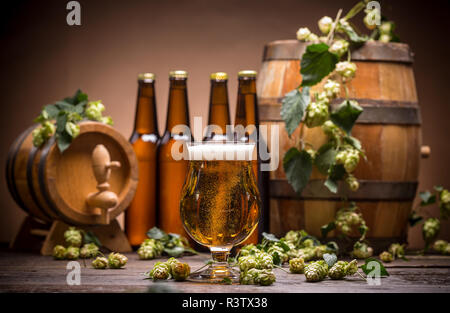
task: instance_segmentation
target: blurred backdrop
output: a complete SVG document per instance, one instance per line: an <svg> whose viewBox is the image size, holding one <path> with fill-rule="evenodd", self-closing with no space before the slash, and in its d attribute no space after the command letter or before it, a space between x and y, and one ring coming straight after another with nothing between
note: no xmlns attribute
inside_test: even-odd
<svg viewBox="0 0 450 313"><path fill-rule="evenodd" d="M66 22L66 1L59 0L35 1L16 0L9 3L2 2L1 17L0 81L1 91L0 173L2 178L0 185L0 242L9 241L13 237L25 215L14 203L8 192L4 178L4 166L9 146L17 135L32 123L42 106L73 94L78 87L88 94L91 100L101 99L115 122L115 127L127 137L131 134L134 120L137 85L136 79L139 72L148 71L156 74L157 109L160 133L164 130L168 91L168 72L172 69L183 69L189 71L188 88L191 122L194 116L202 116L206 121L209 95L209 73L217 71L227 71L231 77L229 85L231 116L234 116L237 87L236 73L242 69L260 69L264 43L279 39L294 39L296 30L301 26L306 26L318 33L317 20L325 15L334 16L339 8L349 9L358 1L354 0L337 1L269 0L147 0L117 1L109 0L81 1L81 26L68 26ZM415 53L414 69L423 121L423 143L432 147L431 157L421 162L419 191L440 184L450 188L450 149L448 145L450 132L449 60L450 50L447 37L450 8L449 1L381 1L382 14L396 22L398 34L403 42L408 43ZM422 245L420 227L409 231L410 246L417 247ZM450 239L450 230L448 222L442 226L444 239ZM438 216L438 208L429 210L430 214Z"/></svg>

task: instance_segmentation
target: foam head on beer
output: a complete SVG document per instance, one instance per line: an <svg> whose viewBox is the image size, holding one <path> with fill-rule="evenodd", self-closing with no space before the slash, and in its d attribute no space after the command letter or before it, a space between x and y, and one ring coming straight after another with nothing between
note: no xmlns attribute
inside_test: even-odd
<svg viewBox="0 0 450 313"><path fill-rule="evenodd" d="M254 143L237 143L233 142L227 143L221 143L208 142L204 143L193 143L187 145L188 149L189 156L189 160L194 161L211 161L215 160L217 161L221 160L228 161L247 161L256 160L256 151Z"/></svg>

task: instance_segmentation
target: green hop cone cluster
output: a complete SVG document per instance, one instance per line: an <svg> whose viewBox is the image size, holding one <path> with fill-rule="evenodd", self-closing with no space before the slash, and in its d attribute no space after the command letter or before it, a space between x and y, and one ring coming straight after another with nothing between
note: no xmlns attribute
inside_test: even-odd
<svg viewBox="0 0 450 313"><path fill-rule="evenodd" d="M318 21L318 26L321 32L325 35L326 35L331 31L333 24L333 20L331 17L325 16Z"/></svg>
<svg viewBox="0 0 450 313"><path fill-rule="evenodd" d="M272 270L268 269L260 269L252 268L247 271L241 272L240 277L240 284L245 285L256 285L267 286L273 284L276 280L276 278Z"/></svg>
<svg viewBox="0 0 450 313"><path fill-rule="evenodd" d="M86 117L90 120L102 122L106 124L112 125L112 119L109 117L103 117L102 113L105 109L105 106L101 103L101 99L96 101L92 101L88 102L85 112Z"/></svg>
<svg viewBox="0 0 450 313"><path fill-rule="evenodd" d="M439 219L435 218L430 218L426 220L425 221L423 225L422 232L422 234L424 239L427 246L434 240L435 240L439 233L440 229L440 223Z"/></svg>
<svg viewBox="0 0 450 313"><path fill-rule="evenodd" d="M128 258L124 255L119 253L115 253L113 252L109 254L108 259L108 266L113 269L117 269L121 268L125 266L128 260Z"/></svg>
<svg viewBox="0 0 450 313"><path fill-rule="evenodd" d="M347 173L352 173L356 168L360 160L360 152L352 147L350 146L345 146L336 156L336 163L341 164L343 164L345 169Z"/></svg>
<svg viewBox="0 0 450 313"><path fill-rule="evenodd" d="M97 257L92 261L92 265L94 269L106 269L108 265L108 259L104 257Z"/></svg>
<svg viewBox="0 0 450 313"><path fill-rule="evenodd" d="M32 140L33 144L35 147L39 147L49 139L55 133L56 129L55 125L51 122L49 121L45 121L43 122L42 122L41 126L33 130L32 135Z"/></svg>
<svg viewBox="0 0 450 313"><path fill-rule="evenodd" d="M65 247L61 245L56 245L53 250L53 254L54 259L61 260L62 260L66 258L66 254L67 252Z"/></svg>
<svg viewBox="0 0 450 313"><path fill-rule="evenodd" d="M272 269L274 265L273 262L273 258L271 254L261 251L259 251L254 254L250 254L243 256L239 257L238 261L238 265L241 271L241 272L248 271L248 270L253 268L260 269Z"/></svg>
<svg viewBox="0 0 450 313"><path fill-rule="evenodd" d="M295 245L300 242L300 241L302 237L301 231L291 230L286 233L284 238L286 242L292 243Z"/></svg>
<svg viewBox="0 0 450 313"><path fill-rule="evenodd" d="M351 232L353 228L357 227L361 227L367 229L365 222L361 213L356 212L357 207L353 207L340 209L336 214L335 224L337 229L342 233L348 236Z"/></svg>
<svg viewBox="0 0 450 313"><path fill-rule="evenodd" d="M64 232L64 238L66 243L70 246L76 247L80 247L82 243L82 238L81 231L76 229L75 227L69 227L69 229Z"/></svg>
<svg viewBox="0 0 450 313"><path fill-rule="evenodd" d="M450 193L448 190L444 189L439 193L439 198L440 202L439 205L442 218L447 219L450 215Z"/></svg>
<svg viewBox="0 0 450 313"><path fill-rule="evenodd" d="M433 250L437 252L445 255L449 255L450 253L450 243L444 240L438 240L434 242L433 246Z"/></svg>
<svg viewBox="0 0 450 313"><path fill-rule="evenodd" d="M328 274L329 277L334 280L339 280L344 278L348 276L354 275L357 271L358 267L357 266L357 260L352 260L351 262L341 261L336 262L333 266L329 269Z"/></svg>
<svg viewBox="0 0 450 313"><path fill-rule="evenodd" d="M272 258L276 258L275 254L276 255L277 254L280 259L281 264L287 262L289 259L289 257L287 253L282 246L278 243L278 242L269 247L268 251L266 252L272 256Z"/></svg>
<svg viewBox="0 0 450 313"><path fill-rule="evenodd" d="M77 247L71 246L66 249L66 256L65 254L66 259L73 260L75 260L79 258L80 254L80 249Z"/></svg>
<svg viewBox="0 0 450 313"><path fill-rule="evenodd" d="M82 248L80 250L80 257L83 258L91 258L96 257L99 253L99 247L94 243L87 243L89 244L84 244Z"/></svg>
<svg viewBox="0 0 450 313"><path fill-rule="evenodd" d="M393 243L389 246L388 251L388 252L392 254L394 258L404 258L405 256L405 244Z"/></svg>
<svg viewBox="0 0 450 313"><path fill-rule="evenodd" d="M183 263L172 257L165 262L156 262L154 266L151 271L146 273L146 277L147 276L155 281L158 280L167 280L173 278L177 281L182 281L186 279L190 274L190 267L187 263Z"/></svg>
<svg viewBox="0 0 450 313"><path fill-rule="evenodd" d="M359 188L359 183L357 179L352 174L348 174L345 180L351 191L357 191Z"/></svg>
<svg viewBox="0 0 450 313"><path fill-rule="evenodd" d="M373 248L368 246L368 243L358 241L354 244L352 254L355 258L360 259L365 259L372 256L373 254Z"/></svg>
<svg viewBox="0 0 450 313"><path fill-rule="evenodd" d="M326 101L315 101L317 102L312 102L307 106L305 116L305 124L310 128L320 126L325 123L324 122L328 120L329 115L328 104Z"/></svg>
<svg viewBox="0 0 450 313"><path fill-rule="evenodd" d="M348 41L342 39L338 39L333 42L329 49L329 52L336 54L340 57L348 51L349 45Z"/></svg>
<svg viewBox="0 0 450 313"><path fill-rule="evenodd" d="M335 98L339 93L341 88L339 83L333 80L328 79L324 86L323 85L324 91L327 97L331 99ZM331 120L330 122L332 123Z"/></svg>
<svg viewBox="0 0 450 313"><path fill-rule="evenodd" d="M387 251L382 251L384 252L380 253L379 257L381 261L388 263L393 261L394 259L394 258L393 254Z"/></svg>
<svg viewBox="0 0 450 313"><path fill-rule="evenodd" d="M343 82L347 82L349 81L355 76L357 68L356 64L352 62L347 61L343 61L336 64L336 68L335 70L337 74L339 74Z"/></svg>
<svg viewBox="0 0 450 313"><path fill-rule="evenodd" d="M327 276L328 272L328 267L327 263L323 260L319 260L321 261L315 261L310 263L305 266L304 271L306 279L309 282L315 282L323 280Z"/></svg>
<svg viewBox="0 0 450 313"><path fill-rule="evenodd" d="M296 34L298 40L303 41L311 42L318 41L319 37L315 34L310 31L307 27L301 27L303 28L299 28Z"/></svg>
<svg viewBox="0 0 450 313"><path fill-rule="evenodd" d="M163 244L159 241L154 239L147 239L141 243L140 247L137 252L140 259L146 260L147 259L153 259L158 257L162 255L164 248Z"/></svg>
<svg viewBox="0 0 450 313"><path fill-rule="evenodd" d="M289 260L289 269L291 273L298 274L304 274L305 262L303 258L293 258Z"/></svg>

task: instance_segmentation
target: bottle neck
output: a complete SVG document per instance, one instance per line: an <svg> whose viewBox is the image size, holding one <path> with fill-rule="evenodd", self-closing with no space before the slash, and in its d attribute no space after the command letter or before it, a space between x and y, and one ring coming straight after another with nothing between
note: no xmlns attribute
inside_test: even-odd
<svg viewBox="0 0 450 313"><path fill-rule="evenodd" d="M257 104L256 85L256 78L239 78L239 82L237 102L235 120L235 125L241 125L245 127L249 125L254 125L257 129L259 126L259 121Z"/></svg>
<svg viewBox="0 0 450 313"><path fill-rule="evenodd" d="M138 81L138 92L136 110L134 132L141 134L158 134L158 129L156 111L156 104L155 95L154 82L150 82Z"/></svg>
<svg viewBox="0 0 450 313"><path fill-rule="evenodd" d="M169 100L166 124L166 131L171 131L174 126L178 125L183 124L189 127L189 114L188 105L187 90L186 79L180 79L170 78Z"/></svg>
<svg viewBox="0 0 450 313"><path fill-rule="evenodd" d="M216 134L224 134L226 131L226 125L230 124L229 104L228 99L227 81L219 81L211 80L211 90L210 97L209 112L208 125L216 125L221 128L211 130Z"/></svg>

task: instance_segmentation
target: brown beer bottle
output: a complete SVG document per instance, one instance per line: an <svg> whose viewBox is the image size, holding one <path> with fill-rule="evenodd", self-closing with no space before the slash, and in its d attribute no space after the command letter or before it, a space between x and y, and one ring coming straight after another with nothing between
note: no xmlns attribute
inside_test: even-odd
<svg viewBox="0 0 450 313"><path fill-rule="evenodd" d="M256 148L259 153L259 146L261 145L266 148L265 142L259 136L259 124L258 107L256 89L256 71L245 70L238 73L238 93L235 120L234 126L241 125L248 130L245 133L237 134L237 140L241 142L254 142L253 136L257 136ZM269 173L266 171L261 171L261 161L260 154L256 153L258 159L253 161L253 167L261 199L261 218L257 229L243 244L257 243L260 236L264 231L269 232L269 204L268 191ZM250 125L254 125L254 129L246 128Z"/></svg>
<svg viewBox="0 0 450 313"><path fill-rule="evenodd" d="M225 72L218 72L216 73L212 73L210 77L211 81L211 86L209 106L209 111L207 131L203 141L226 141L226 125L230 125L230 119L227 84L228 76Z"/></svg>
<svg viewBox="0 0 450 313"><path fill-rule="evenodd" d="M146 233L149 229L156 225L157 185L157 151L159 139L156 110L155 91L154 85L155 81L155 75L151 73L138 74L138 91L134 130L131 136L130 141L136 154L138 162L139 180L135 196L125 213L125 221L126 233L130 244L134 247L138 246L147 238Z"/></svg>
<svg viewBox="0 0 450 313"><path fill-rule="evenodd" d="M169 75L170 84L167 117L165 131L161 139L158 158L159 160L159 199L158 222L159 227L166 232L180 234L188 238L190 237L185 233L180 216L180 204L181 192L186 176L188 169L188 163L187 159L177 159L172 156L172 147L181 143L192 140L192 136L183 134L183 128L179 125L184 125L189 127L189 116L187 90L187 71L171 71ZM187 152L185 144L176 150L180 152Z"/></svg>

